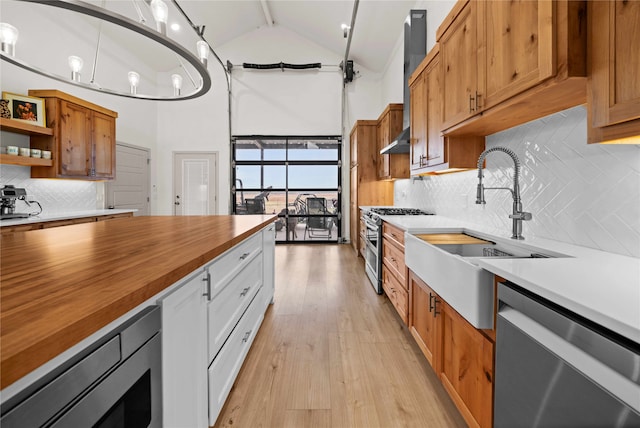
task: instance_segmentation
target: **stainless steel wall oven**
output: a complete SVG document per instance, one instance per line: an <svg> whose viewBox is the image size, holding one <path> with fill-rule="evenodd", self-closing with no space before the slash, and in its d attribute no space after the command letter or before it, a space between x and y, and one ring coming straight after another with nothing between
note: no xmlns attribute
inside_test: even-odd
<svg viewBox="0 0 640 428"><path fill-rule="evenodd" d="M160 307L153 306L146 309L31 386L1 404L0 424L3 428L54 427L134 428L161 427L162 421Z"/></svg>

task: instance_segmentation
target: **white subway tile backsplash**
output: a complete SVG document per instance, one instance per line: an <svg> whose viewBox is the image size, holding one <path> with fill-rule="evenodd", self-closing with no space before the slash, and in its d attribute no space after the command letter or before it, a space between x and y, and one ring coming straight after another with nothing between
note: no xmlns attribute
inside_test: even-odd
<svg viewBox="0 0 640 428"><path fill-rule="evenodd" d="M640 258L640 145L587 145L586 140L586 107L580 106L487 137L487 147L504 146L514 150L522 163L520 183L524 210L533 213L533 220L523 224L524 236L536 236ZM475 205L477 171L471 171L440 176L426 177L422 181L400 180L395 182L394 202L398 205L420 208L446 216L510 231L512 222L508 217L511 211L512 200L509 191L486 190L487 205ZM511 187L513 179L513 163L507 154L496 152L487 157L484 184L488 187Z"/></svg>
<svg viewBox="0 0 640 428"><path fill-rule="evenodd" d="M41 179L30 179L30 167L8 165L0 165L0 185L10 184L26 189L29 200L36 200L42 205L44 213L55 214L76 211L94 210L103 207L97 205L96 191L97 183L91 181L75 180ZM33 210L20 201L16 205L16 212L30 212Z"/></svg>

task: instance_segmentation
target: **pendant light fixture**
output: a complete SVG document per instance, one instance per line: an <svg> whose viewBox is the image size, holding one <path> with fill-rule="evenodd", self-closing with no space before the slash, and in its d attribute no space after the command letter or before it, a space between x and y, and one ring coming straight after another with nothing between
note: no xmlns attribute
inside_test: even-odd
<svg viewBox="0 0 640 428"><path fill-rule="evenodd" d="M134 6L131 10L132 18L122 15L130 9L122 6L123 2L104 2L90 2L78 0L28 0L17 2L10 2L12 9L3 5L3 20L8 21L0 23L0 58L14 65L53 79L91 90L131 98L164 101L192 99L204 95L211 87L211 79L207 67L208 58L211 48L181 8L174 2L169 5L163 0L131 0ZM49 8L76 13L91 18L82 20L82 25L90 25L97 26L98 41L95 45L93 68L89 82L81 82L83 59L75 54L67 58L71 71L70 75L60 74L63 70L32 64L16 56L16 44L18 37L18 27L23 26L26 18L34 7ZM183 70L190 82L183 88L183 77L179 74L171 75L172 95L167 95L167 91L160 85L149 85L146 89L157 90L157 94L139 94L140 72L123 70L127 75L129 85L122 79L111 79L107 78L115 64L108 64L107 60L118 56L121 51L106 51L116 45L126 55L138 55L142 65L144 56L136 52L125 52L128 43L114 44L112 40L105 44L100 43L102 23L109 23L107 35L110 39L114 35L125 38L131 37L131 34L117 34L122 29L133 32L141 42L145 40L158 44L169 51L162 66L144 70L145 73L156 73L165 71L162 67L175 61L175 68ZM183 45L187 40L190 33L180 35L182 43L167 36L167 25L170 14L185 19L192 28L197 38L190 47ZM36 16L48 17L53 14L46 11L37 11ZM97 71L101 72L100 85L93 83ZM26 49L28 53L43 47L35 46L30 48L24 46L18 50ZM156 58L143 66L152 66L157 63ZM149 16L145 20L143 12L153 16L153 23ZM87 41L91 43L91 35L85 31ZM37 61L40 56L31 54L31 59ZM81 55L86 55L86 50L78 49ZM110 10L104 7L105 3L116 10ZM97 60L99 51L101 60L98 68ZM9 12L14 12L13 20ZM159 50L163 55L166 50Z"/></svg>

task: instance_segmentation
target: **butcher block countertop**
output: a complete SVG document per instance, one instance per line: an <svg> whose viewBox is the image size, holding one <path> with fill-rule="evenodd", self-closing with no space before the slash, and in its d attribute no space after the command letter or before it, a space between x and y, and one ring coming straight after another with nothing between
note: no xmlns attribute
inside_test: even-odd
<svg viewBox="0 0 640 428"><path fill-rule="evenodd" d="M275 220L275 215L250 215L246 216L182 216L134 217L3 235L1 241L0 280L0 390L4 388L93 333L154 296Z"/></svg>

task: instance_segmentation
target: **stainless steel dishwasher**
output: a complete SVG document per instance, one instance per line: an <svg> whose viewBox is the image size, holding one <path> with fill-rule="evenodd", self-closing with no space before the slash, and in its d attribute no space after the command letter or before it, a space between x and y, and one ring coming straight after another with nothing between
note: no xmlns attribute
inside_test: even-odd
<svg viewBox="0 0 640 428"><path fill-rule="evenodd" d="M494 417L495 428L538 427L640 427L640 345L575 314L516 285L508 282L500 284L498 289L499 305L497 323Z"/></svg>
<svg viewBox="0 0 640 428"><path fill-rule="evenodd" d="M2 403L0 424L3 428L54 427L135 428L162 427L161 372L161 315L159 306L150 306L81 352L69 361L34 384Z"/></svg>

